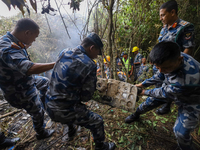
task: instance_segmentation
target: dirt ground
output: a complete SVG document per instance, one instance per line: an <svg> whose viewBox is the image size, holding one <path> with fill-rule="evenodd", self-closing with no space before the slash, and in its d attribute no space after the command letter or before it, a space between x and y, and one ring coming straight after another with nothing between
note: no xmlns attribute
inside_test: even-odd
<svg viewBox="0 0 200 150"><path fill-rule="evenodd" d="M178 150L176 141L175 137L173 133L173 126L176 119L177 113L177 107L173 104L171 108L171 113L166 115L160 116L156 115L154 109L146 114L141 115L141 119L137 122L130 124L124 123L124 119L131 113L121 109L115 108L109 107L111 106L101 104L95 101L89 101L87 104L88 108L102 116L104 120L105 131L106 137L106 141L110 141L115 142L117 146L116 150ZM31 118L24 110L20 110L12 107L4 100L0 100L0 126L7 136L12 137L20 137L21 141L14 147L7 149L20 150L94 150L94 144L91 133L85 128L78 127L78 133L76 138L72 142L68 142L67 136L68 126L53 122L46 114L45 117L46 127L49 128L55 129L56 132L50 138L38 141L35 136L35 132L33 129ZM200 129L198 126L192 134L194 141L200 149ZM141 97L140 100L137 104L137 107L143 100Z"/></svg>

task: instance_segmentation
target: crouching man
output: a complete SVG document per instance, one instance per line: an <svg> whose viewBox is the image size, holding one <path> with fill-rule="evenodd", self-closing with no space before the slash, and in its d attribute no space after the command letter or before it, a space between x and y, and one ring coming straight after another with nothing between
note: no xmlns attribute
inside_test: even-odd
<svg viewBox="0 0 200 150"><path fill-rule="evenodd" d="M152 89L148 90L142 90L141 95L145 95L149 96L146 101L139 105L136 112L126 118L125 121L126 123L130 123L138 120L140 115L157 107L168 101L175 101L175 104L178 105L178 116L173 129L179 145L180 149L185 150L195 150L190 133L197 127L200 115L200 64L194 59L190 56L184 53L181 53L179 47L176 43L163 41L157 44L150 53L150 59L153 64L155 64L159 72L152 77L139 84L136 84L137 87L147 87L155 84L158 82L163 82L162 87Z"/></svg>
<svg viewBox="0 0 200 150"><path fill-rule="evenodd" d="M87 109L85 105L80 102L86 102L91 99L93 94L96 89L96 80L97 82L96 73L97 69L95 63L93 59L97 57L97 55L101 54L101 49L103 48L103 44L101 40L97 34L91 33L82 41L81 45L73 49L65 49L61 52L53 70L52 76L51 77L49 90L47 91L46 102L46 109L49 115L54 121L59 122L63 124L67 124L69 128L68 136L69 140L73 140L73 138L76 134L76 125L82 126L88 129L92 132L95 144L96 145L95 150L115 150L115 144L111 142L111 143L104 142L105 137L104 132L104 124L103 120L101 116Z"/></svg>
<svg viewBox="0 0 200 150"><path fill-rule="evenodd" d="M23 18L18 20L12 32L6 32L8 33L0 38L0 87L6 100L12 106L19 109L25 109L27 113L31 115L33 123L34 129L36 132L36 138L39 140L44 139L49 137L53 135L54 130L49 130L45 129L44 116L43 104L41 103L45 101L45 94L47 90L49 83L49 79L39 76L34 75L39 74L43 72L47 71L53 68L55 62L49 63L35 63L30 60L28 53L26 49L29 46L34 42L39 35L40 31L39 30L40 28L37 23L32 20L28 18ZM4 139L4 135L0 135L0 138Z"/></svg>

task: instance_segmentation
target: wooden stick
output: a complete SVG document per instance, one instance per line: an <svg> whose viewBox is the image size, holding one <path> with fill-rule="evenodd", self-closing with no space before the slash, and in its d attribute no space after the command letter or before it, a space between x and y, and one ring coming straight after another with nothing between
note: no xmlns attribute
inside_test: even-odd
<svg viewBox="0 0 200 150"><path fill-rule="evenodd" d="M1 102L0 107L5 104L9 104L7 101L2 103Z"/></svg>
<svg viewBox="0 0 200 150"><path fill-rule="evenodd" d="M0 115L0 119L5 118L5 117L13 115L23 110L15 110L13 111L3 115Z"/></svg>

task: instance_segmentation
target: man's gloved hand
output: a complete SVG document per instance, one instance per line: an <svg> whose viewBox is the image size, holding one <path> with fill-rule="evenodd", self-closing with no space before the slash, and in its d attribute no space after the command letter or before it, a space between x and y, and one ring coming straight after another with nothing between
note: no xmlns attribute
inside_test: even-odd
<svg viewBox="0 0 200 150"><path fill-rule="evenodd" d="M82 102L75 104L74 107L75 112L79 113L83 113L87 111L86 105L81 103Z"/></svg>
<svg viewBox="0 0 200 150"><path fill-rule="evenodd" d="M136 102L140 101L139 100L139 99L138 95L142 92L142 88L138 87L137 88L137 93Z"/></svg>
<svg viewBox="0 0 200 150"><path fill-rule="evenodd" d="M141 94L142 92L142 88L138 87L137 88L137 95Z"/></svg>

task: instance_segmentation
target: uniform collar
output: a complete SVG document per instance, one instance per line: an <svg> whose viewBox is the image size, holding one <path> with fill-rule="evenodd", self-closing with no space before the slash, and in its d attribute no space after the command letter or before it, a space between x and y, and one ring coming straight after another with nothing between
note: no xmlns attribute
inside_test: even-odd
<svg viewBox="0 0 200 150"><path fill-rule="evenodd" d="M12 44L16 44L22 48L25 48L25 44L21 42L13 35L9 32L7 32L6 36L14 43Z"/></svg>
<svg viewBox="0 0 200 150"><path fill-rule="evenodd" d="M80 45L76 47L81 50L81 52L85 53L86 55L86 52L84 48L82 48L84 47Z"/></svg>
<svg viewBox="0 0 200 150"><path fill-rule="evenodd" d="M169 29L174 28L176 28L180 21L179 17L169 28ZM166 28L168 28L168 25L165 25Z"/></svg>
<svg viewBox="0 0 200 150"><path fill-rule="evenodd" d="M19 40L9 32L7 32L6 36L10 39L11 39L12 42L17 43L19 42Z"/></svg>

